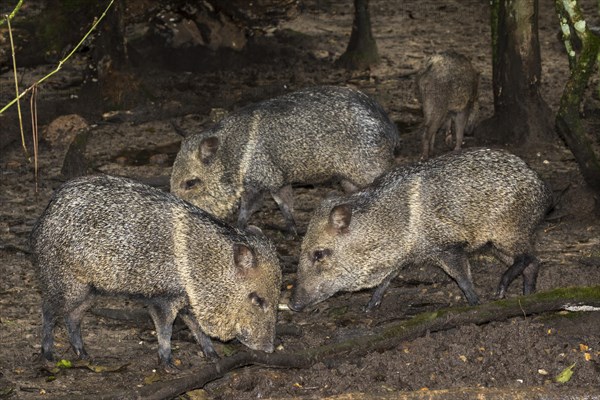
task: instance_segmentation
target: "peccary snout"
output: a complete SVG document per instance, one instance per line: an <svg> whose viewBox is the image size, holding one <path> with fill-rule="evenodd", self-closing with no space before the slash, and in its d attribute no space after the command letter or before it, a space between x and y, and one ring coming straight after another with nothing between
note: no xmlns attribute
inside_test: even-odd
<svg viewBox="0 0 600 400"><path fill-rule="evenodd" d="M301 288L299 289L297 285L293 289L292 295L288 304L290 310L296 312L300 312L304 310L309 304L306 300L307 294L305 290Z"/></svg>

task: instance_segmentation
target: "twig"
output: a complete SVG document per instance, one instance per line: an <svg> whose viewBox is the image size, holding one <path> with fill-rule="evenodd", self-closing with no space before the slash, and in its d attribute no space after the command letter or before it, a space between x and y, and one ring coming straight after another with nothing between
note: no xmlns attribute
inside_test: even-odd
<svg viewBox="0 0 600 400"><path fill-rule="evenodd" d="M61 60L59 62L56 68L48 74L29 87L14 99L6 105L0 110L0 115L9 108L22 97L36 86L42 83L47 79L56 73L61 69L63 65L81 46L90 34L94 31L96 27L102 20L104 18L114 2L114 0L111 0L106 8L99 18L96 18L90 29L88 31L73 49Z"/></svg>
<svg viewBox="0 0 600 400"><path fill-rule="evenodd" d="M30 106L32 121L32 134L34 154L34 171L35 189L35 193L38 193L39 180L38 177L38 135L37 112L37 87L38 86L34 85L30 99Z"/></svg>
<svg viewBox="0 0 600 400"><path fill-rule="evenodd" d="M14 43L10 21L9 16L6 16L5 19L7 23L8 29L11 48L15 88L15 92L17 101L17 106L19 123L22 145L25 156L29 162L29 156L25 141L20 103L19 99L20 99L17 72L16 57Z"/></svg>
<svg viewBox="0 0 600 400"><path fill-rule="evenodd" d="M19 0L19 1L13 10L9 15L7 15L5 20L0 20L0 26L2 26L8 19L8 21L13 19L21 7L23 2L23 0Z"/></svg>
<svg viewBox="0 0 600 400"><path fill-rule="evenodd" d="M523 316L526 320L527 315L525 310L523 308L521 304L520 298L518 302L520 308L521 308L523 315Z"/></svg>

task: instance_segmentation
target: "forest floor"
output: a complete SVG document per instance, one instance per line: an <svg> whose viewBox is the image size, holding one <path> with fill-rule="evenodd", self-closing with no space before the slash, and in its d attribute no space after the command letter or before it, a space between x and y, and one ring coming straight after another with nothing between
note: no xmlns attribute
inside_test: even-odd
<svg viewBox="0 0 600 400"><path fill-rule="evenodd" d="M41 106L57 120L52 129L62 129L77 118L64 116L66 109L87 118L90 125L86 157L93 171L145 179L168 176L181 139L168 122L173 117L188 131L198 131L210 123L211 110L229 110L302 87L320 84L355 86L379 101L399 127L402 143L402 163L416 162L419 155L419 125L423 119L414 86L415 74L427 56L449 48L469 56L480 73L479 120L493 114L488 1L372 0L370 6L374 35L383 61L368 72L347 72L333 65L348 43L353 14L350 0L306 1L299 17L283 23L269 35L253 37L243 51L227 55L219 68L187 72L171 68L139 68L139 102L127 112L113 112L95 91L84 90L78 83L87 66L84 54L40 89ZM303 370L271 369L255 366L242 368L210 383L188 398L242 399L261 398L319 398L350 393L380 396L409 391L455 388L509 388L541 387L583 389L593 396L600 396L600 312L563 312L515 318L481 325L468 325L403 342L391 350L316 365ZM0 168L0 398L64 398L104 394L174 378L157 369L156 340L152 325L120 321L91 314L84 319L83 337L94 364L108 368L108 372L75 367L56 370L40 359L40 293L27 250L28 233L60 182L64 153L40 144L38 192L32 169L17 144L2 150ZM525 159L550 185L558 200L552 217L541 225L536 250L542 262L537 290L600 284L600 223L593 213L594 197L586 187L572 153L558 140L535 149L505 147ZM302 334L277 337L277 352L299 351L366 334L389 321L408 320L418 313L467 304L457 285L440 270L424 265L405 270L391 285L380 308L366 315L362 310L372 291L339 294L304 313L279 311L280 323L299 327ZM557 37L558 25L553 2L541 1L539 26L543 68L542 95L555 113L568 73L567 58ZM279 228L284 224L274 202L268 200L252 221L274 240L285 263L281 303L287 302L294 279L301 238L286 239ZM474 283L483 302L491 301L504 267L492 258L482 256L472 259ZM186 330L177 330L171 341L183 375L207 362ZM336 185L296 188L296 216L301 231L305 230L316 203ZM64 359L74 359L62 327L56 331L57 353ZM110 299L98 302L97 308L137 308L136 302ZM598 111L591 100L584 108L590 130L597 126ZM241 344L215 342L217 351L224 355L243 350ZM575 363L573 375L566 384L553 382L558 373ZM46 65L22 71L26 81L53 67ZM8 98L10 73L2 73L2 99ZM508 298L520 295L520 277L509 287ZM476 138L468 136L464 147L479 146ZM51 100L60 96L67 105Z"/></svg>

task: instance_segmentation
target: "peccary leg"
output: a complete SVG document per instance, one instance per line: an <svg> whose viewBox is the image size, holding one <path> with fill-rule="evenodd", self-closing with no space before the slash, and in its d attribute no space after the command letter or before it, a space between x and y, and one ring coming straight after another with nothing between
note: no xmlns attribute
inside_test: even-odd
<svg viewBox="0 0 600 400"><path fill-rule="evenodd" d="M435 135L441 126L443 121L444 115L439 115L434 117L433 115L427 115L430 113L426 113L425 119L426 123L426 127L424 130L422 138L422 148L421 159L425 160L429 158L430 152L433 152L434 145Z"/></svg>
<svg viewBox="0 0 600 400"><path fill-rule="evenodd" d="M296 224L294 219L293 212L293 191L291 185L286 185L281 188L275 192L271 192L273 199L274 199L283 215L285 222L285 229L290 235L297 236Z"/></svg>
<svg viewBox="0 0 600 400"><path fill-rule="evenodd" d="M86 351L85 352L81 335L81 322L84 314L91 304L91 299L86 298L65 315L65 322L71 345L78 358L83 359L89 358Z"/></svg>
<svg viewBox="0 0 600 400"><path fill-rule="evenodd" d="M437 134L439 130L439 128L430 136L429 141L429 153L430 155L434 153L435 147L435 143Z"/></svg>
<svg viewBox="0 0 600 400"><path fill-rule="evenodd" d="M452 147L452 119L448 118L442 128L442 130L444 134L445 142L448 147Z"/></svg>
<svg viewBox="0 0 600 400"><path fill-rule="evenodd" d="M468 121L468 117L469 111L465 110L459 113L458 113L453 117L455 130L456 141L454 149L456 151L461 149L462 143L464 139L464 135L466 126Z"/></svg>
<svg viewBox="0 0 600 400"><path fill-rule="evenodd" d="M523 272L523 294L526 295L534 293L536 290L537 277L539 271L540 263L538 259L534 257L534 259L529 265Z"/></svg>
<svg viewBox="0 0 600 400"><path fill-rule="evenodd" d="M62 297L64 303L63 307L65 318L65 323L70 342L73 349L78 358L83 359L88 357L83 345L81 334L81 321L86 310L90 307L93 297L91 294L91 288L74 280L70 280L64 283L64 287L68 288L67 292L62 294L57 295L59 299Z"/></svg>
<svg viewBox="0 0 600 400"><path fill-rule="evenodd" d="M247 188L243 194L241 200L241 204L237 224L238 228L246 228L248 221L255 211L256 212L261 207L263 194L260 190L252 188Z"/></svg>
<svg viewBox="0 0 600 400"><path fill-rule="evenodd" d="M190 330L196 341L200 346L206 358L213 360L217 360L220 358L218 354L213 347L211 339L203 332L199 324L194 316L190 313L189 309L185 308L178 313L186 325Z"/></svg>
<svg viewBox="0 0 600 400"><path fill-rule="evenodd" d="M474 289L474 285L470 276L470 267L467 256L463 249L460 247L454 247L439 253L434 259L445 272L456 281L458 285L463 292L470 306L479 304L479 299Z"/></svg>
<svg viewBox="0 0 600 400"><path fill-rule="evenodd" d="M380 306L383 296L389 285L394 278L398 275L398 271L394 271L385 278L377 287L374 292L371 299L365 307L365 311L368 312Z"/></svg>
<svg viewBox="0 0 600 400"><path fill-rule="evenodd" d="M177 310L169 301L157 301L156 303L152 303L148 308L149 313L154 322L158 341L158 351L160 362L168 373L178 369L173 362L171 351L171 340L173 324L177 314Z"/></svg>
<svg viewBox="0 0 600 400"><path fill-rule="evenodd" d="M535 285L537 278L537 274L539 267L539 263L535 257L529 254L522 254L515 257L513 263L503 275L497 290L496 294L498 298L504 298L508 287L518 275L523 274L524 278L524 294L528 294L535 290ZM525 273L526 268L532 264L531 270ZM525 293L527 289L528 293Z"/></svg>
<svg viewBox="0 0 600 400"><path fill-rule="evenodd" d="M53 333L57 318L56 312L57 306L48 301L44 300L42 307L42 354L44 358L50 361L54 361L53 353L53 349L54 337Z"/></svg>
<svg viewBox="0 0 600 400"><path fill-rule="evenodd" d="M514 262L515 258L514 257L514 253L504 250L493 245L491 248L492 252L496 258L497 258L502 262L508 266L511 266Z"/></svg>

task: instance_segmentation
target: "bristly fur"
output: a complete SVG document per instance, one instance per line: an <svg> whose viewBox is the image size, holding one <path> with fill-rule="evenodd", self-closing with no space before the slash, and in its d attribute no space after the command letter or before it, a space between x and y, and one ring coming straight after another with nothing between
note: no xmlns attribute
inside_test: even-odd
<svg viewBox="0 0 600 400"><path fill-rule="evenodd" d="M417 76L417 92L422 104L424 119L424 127L422 137L422 159L426 159L433 153L436 133L443 127L446 131L446 143L450 144L452 140L451 131L454 131L455 137L454 150L460 150L465 133L469 133L477 114L477 103L479 75L467 57L452 51L446 51L432 56L427 59L423 68Z"/></svg>
<svg viewBox="0 0 600 400"><path fill-rule="evenodd" d="M239 208L238 225L243 227L254 211L260 207L260 201L263 193L271 193L281 209L289 229L294 229L291 183L317 183L339 179L348 191L368 185L379 175L394 165L399 146L398 130L380 105L366 95L354 89L330 86L320 86L301 90L245 107L227 116L210 129L190 136L184 140L174 163L171 179L171 192L184 199L222 218L232 216Z"/></svg>
<svg viewBox="0 0 600 400"><path fill-rule="evenodd" d="M53 328L59 315L64 314L72 347L78 356L86 357L79 326L82 316L96 295L117 295L144 300L155 323L159 341L159 357L164 364L171 365L170 337L173 319L180 312L206 354L211 357L217 356L208 336L226 340L237 338L252 348L272 351L277 307L281 282L281 274L275 248L269 240L254 229L242 230L231 227L204 211L170 194L128 179L108 176L92 176L72 180L56 191L31 233L31 248L42 291L43 336L42 351L47 358L52 358ZM252 296L261 298L260 310L252 302Z"/></svg>
<svg viewBox="0 0 600 400"><path fill-rule="evenodd" d="M299 310L324 300L340 291L355 291L380 285L369 304L369 308L377 306L386 287L402 268L410 264L428 263L437 265L456 280L470 304L476 304L479 300L474 290L467 256L475 251L489 247L498 258L509 266L498 287L498 296L504 296L507 287L517 275L524 275L524 293L534 292L539 262L533 254L533 235L551 205L551 192L538 175L519 158L502 150L472 149L462 152L452 153L408 167L398 167L381 176L369 187L352 195L325 199L315 211L302 243L297 280L290 307ZM337 221L336 229L332 229L333 221Z"/></svg>

